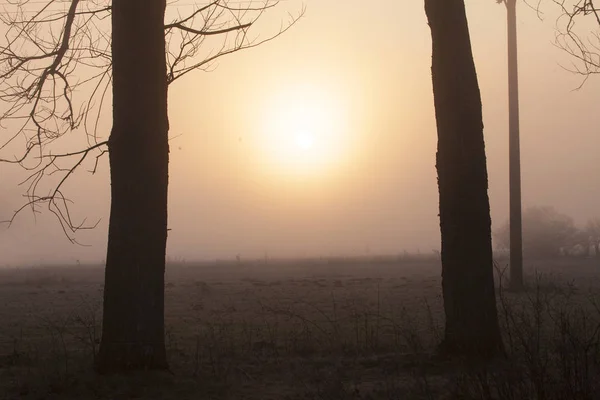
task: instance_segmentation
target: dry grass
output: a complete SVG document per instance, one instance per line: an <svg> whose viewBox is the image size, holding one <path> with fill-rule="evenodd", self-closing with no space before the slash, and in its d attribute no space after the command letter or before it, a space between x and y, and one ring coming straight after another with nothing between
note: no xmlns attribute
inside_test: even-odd
<svg viewBox="0 0 600 400"><path fill-rule="evenodd" d="M217 263L201 265L172 264L167 271L166 299L167 345L173 374L140 374L124 377L97 377L89 372L96 353L100 330L103 270L98 267L0 269L0 383L8 398L115 399L143 398L204 399L512 399L593 399L600 349L597 328L600 314L595 302L600 266L592 260L542 262L544 278L529 277L533 287L526 293L501 293L499 306L509 359L483 369L436 359L432 352L442 332L443 319L440 289L440 265L433 260L378 260L374 262L337 259L330 263L325 261Z"/></svg>

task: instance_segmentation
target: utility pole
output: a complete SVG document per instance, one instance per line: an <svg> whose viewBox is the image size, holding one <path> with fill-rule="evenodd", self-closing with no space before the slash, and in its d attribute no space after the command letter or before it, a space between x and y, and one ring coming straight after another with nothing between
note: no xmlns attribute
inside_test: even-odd
<svg viewBox="0 0 600 400"><path fill-rule="evenodd" d="M509 219L510 229L510 287L514 290L519 290L523 288L522 222L521 185L520 149L519 114L518 83L517 43L516 0L504 0L507 10L508 57L508 81L509 103L509 204L510 215Z"/></svg>

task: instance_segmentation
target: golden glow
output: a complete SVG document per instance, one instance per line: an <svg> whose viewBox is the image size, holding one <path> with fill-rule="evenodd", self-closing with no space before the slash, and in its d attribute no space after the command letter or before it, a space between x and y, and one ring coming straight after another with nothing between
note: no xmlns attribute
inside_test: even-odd
<svg viewBox="0 0 600 400"><path fill-rule="evenodd" d="M348 144L345 135L345 115L342 104L332 91L318 86L305 84L292 87L283 88L271 98L264 109L264 125L259 145L265 156L265 160L268 167L285 174L314 174L321 175L329 172L332 166L338 164L348 149Z"/></svg>
<svg viewBox="0 0 600 400"><path fill-rule="evenodd" d="M313 146L314 142L314 138L313 134L309 131L304 130L300 130L296 133L295 140L296 144L300 149L304 150L308 150Z"/></svg>

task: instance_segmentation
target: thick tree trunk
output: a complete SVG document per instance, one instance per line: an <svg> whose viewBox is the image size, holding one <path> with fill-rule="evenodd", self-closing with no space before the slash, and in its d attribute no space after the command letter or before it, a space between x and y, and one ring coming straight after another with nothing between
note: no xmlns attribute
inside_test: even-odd
<svg viewBox="0 0 600 400"><path fill-rule="evenodd" d="M167 231L168 143L167 91L165 53L164 24L165 0L113 0L112 5L113 108L113 126L109 142L111 178L111 208L105 277L103 327L97 367L101 373L135 369L167 369L164 335L164 280Z"/></svg>
<svg viewBox="0 0 600 400"><path fill-rule="evenodd" d="M443 299L446 318L444 339L440 349L450 354L490 358L503 350L497 315L493 273L493 263L491 241L491 229L485 149L483 136L482 107L463 0L425 0L425 7L432 35L432 76L438 138L437 164L440 212Z"/></svg>

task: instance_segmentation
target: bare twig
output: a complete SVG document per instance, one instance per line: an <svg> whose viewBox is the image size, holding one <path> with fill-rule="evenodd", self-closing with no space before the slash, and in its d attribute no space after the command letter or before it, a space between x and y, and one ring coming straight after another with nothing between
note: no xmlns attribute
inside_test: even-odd
<svg viewBox="0 0 600 400"><path fill-rule="evenodd" d="M16 211L8 221L0 221L11 225L22 210L31 209L34 215L38 212L37 205L44 204L56 216L67 238L75 243L75 233L82 229L90 229L99 224L74 223L69 214L69 202L61 192L65 182L89 159L90 166L87 170L93 174L97 171L100 158L108 152L108 132L100 132L100 117L112 80L112 62L109 18L112 11L110 0L50 0L34 2L26 0L15 0L3 5L0 22L5 28L4 38L0 42L0 101L4 106L0 115L0 163L17 165L30 173L21 184L26 188L26 203ZM195 7L185 16L180 16L165 26L165 38L167 46L167 82L171 83L194 70L209 70L217 58L265 43L284 33L304 14L304 8L273 34L261 39L257 33L251 37L250 33L261 16L278 4L276 0L258 0L243 2L223 0L216 0ZM59 153L53 152L55 142L69 132L84 132L87 144L83 149ZM45 177L59 175L49 189L42 186Z"/></svg>
<svg viewBox="0 0 600 400"><path fill-rule="evenodd" d="M561 14L556 23L555 45L573 57L573 61L570 66L563 66L563 68L571 72L582 76L583 80L577 89L581 88L589 76L600 73L600 8L596 7L595 0L552 0L560 9Z"/></svg>

